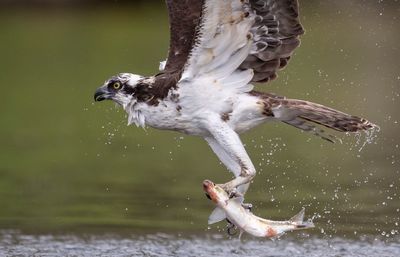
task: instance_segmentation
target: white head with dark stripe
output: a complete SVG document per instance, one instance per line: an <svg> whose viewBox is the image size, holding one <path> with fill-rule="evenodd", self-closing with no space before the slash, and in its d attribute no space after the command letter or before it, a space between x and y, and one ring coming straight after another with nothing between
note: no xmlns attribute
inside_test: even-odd
<svg viewBox="0 0 400 257"><path fill-rule="evenodd" d="M141 76L129 73L121 73L112 77L108 80L100 87L95 91L94 98L95 101L112 100L117 103L123 106L124 108L134 100L135 100L135 89L140 82L145 78Z"/></svg>

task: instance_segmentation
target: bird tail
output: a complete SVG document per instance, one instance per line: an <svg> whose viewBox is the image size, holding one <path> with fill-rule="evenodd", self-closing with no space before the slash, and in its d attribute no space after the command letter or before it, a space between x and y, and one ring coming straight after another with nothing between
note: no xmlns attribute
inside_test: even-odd
<svg viewBox="0 0 400 257"><path fill-rule="evenodd" d="M262 93L262 97L266 113L287 124L291 125L304 131L310 132L322 138L331 142L335 142L337 139L336 137L327 133L321 128L320 128L315 125L321 125L334 130L342 132L353 132L375 130L379 130L379 127L365 119L347 114L325 106L311 102L293 99L289 99L269 94Z"/></svg>

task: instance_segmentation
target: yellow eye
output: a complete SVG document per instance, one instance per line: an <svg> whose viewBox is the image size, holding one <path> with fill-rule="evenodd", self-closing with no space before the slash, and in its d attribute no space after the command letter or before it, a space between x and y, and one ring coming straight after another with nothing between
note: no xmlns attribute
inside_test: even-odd
<svg viewBox="0 0 400 257"><path fill-rule="evenodd" d="M120 82L116 82L113 84L113 88L117 90L121 88L121 83Z"/></svg>

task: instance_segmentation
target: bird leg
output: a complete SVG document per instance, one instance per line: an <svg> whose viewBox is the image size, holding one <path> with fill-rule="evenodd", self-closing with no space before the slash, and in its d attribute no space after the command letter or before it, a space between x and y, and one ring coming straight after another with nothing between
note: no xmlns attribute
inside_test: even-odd
<svg viewBox="0 0 400 257"><path fill-rule="evenodd" d="M208 143L214 152L225 166L233 173L236 175L234 176L240 176L242 168L241 165L228 155L226 151L222 148L214 138L210 137L206 137L205 139ZM225 184L221 184L217 185L219 186L229 193L230 198L235 197L244 197L244 195L247 191L250 184L249 183L241 185L237 187L233 186L229 182ZM246 204L244 204L244 207L247 208Z"/></svg>
<svg viewBox="0 0 400 257"><path fill-rule="evenodd" d="M225 123L223 122L216 125L214 121L214 126L208 128L212 136L204 137L214 152L225 166L235 175L234 179L224 184L220 185L231 197L238 196L243 197L248 189L250 183L256 174L256 170L249 157L237 133Z"/></svg>
<svg viewBox="0 0 400 257"><path fill-rule="evenodd" d="M254 172L242 172L242 174L241 175L226 183L218 186L222 187L222 188L228 193L231 198L235 196L238 197L238 196L242 196L242 198L247 190L249 184L253 179L255 175L255 169ZM244 185L248 186L244 192L241 192L241 190L239 190L239 187Z"/></svg>

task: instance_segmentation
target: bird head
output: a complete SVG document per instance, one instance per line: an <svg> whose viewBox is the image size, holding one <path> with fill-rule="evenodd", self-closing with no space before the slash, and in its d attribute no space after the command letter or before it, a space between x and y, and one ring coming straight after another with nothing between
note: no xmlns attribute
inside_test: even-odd
<svg viewBox="0 0 400 257"><path fill-rule="evenodd" d="M129 104L134 98L135 89L139 82L145 78L138 75L127 73L121 73L112 77L108 80L100 87L95 91L94 98L95 101L112 100L120 105L125 106Z"/></svg>

